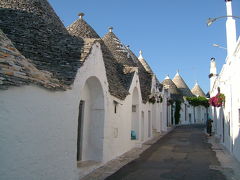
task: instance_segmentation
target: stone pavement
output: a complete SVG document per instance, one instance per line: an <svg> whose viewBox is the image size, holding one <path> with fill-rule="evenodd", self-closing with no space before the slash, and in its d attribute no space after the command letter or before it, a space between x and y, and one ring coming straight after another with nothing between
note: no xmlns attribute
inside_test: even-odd
<svg viewBox="0 0 240 180"><path fill-rule="evenodd" d="M142 147L137 148L133 148L133 149L127 152L113 160L98 168L93 171L86 176L80 179L83 180L103 180L109 176L113 174L125 165L138 158L140 155L142 153L149 148L160 139L173 130L173 128L168 128L168 131L160 134L161 133L158 133L150 140L146 142L142 145Z"/></svg>
<svg viewBox="0 0 240 180"><path fill-rule="evenodd" d="M169 134L159 135L152 140L147 142L140 148L136 148L109 162L102 166L83 178L81 180L101 180L105 179L109 180L128 179L137 179L139 180L144 179L175 180L192 180L190 179L199 180L240 180L240 163L230 155L228 151L220 144L218 142L216 138L207 136L204 131L204 126L194 125L192 126L180 126L170 133Z"/></svg>
<svg viewBox="0 0 240 180"><path fill-rule="evenodd" d="M189 126L180 126L176 128L170 133L165 136L150 148L141 154L139 158L126 165L118 171L112 175L105 179L110 180L116 180L121 179L128 180L132 179L143 180L149 179L150 180L219 180L227 180L226 175L222 169L221 165L216 156L216 152L212 149L212 145L208 142L209 138L204 132L204 127L199 125L193 125Z"/></svg>

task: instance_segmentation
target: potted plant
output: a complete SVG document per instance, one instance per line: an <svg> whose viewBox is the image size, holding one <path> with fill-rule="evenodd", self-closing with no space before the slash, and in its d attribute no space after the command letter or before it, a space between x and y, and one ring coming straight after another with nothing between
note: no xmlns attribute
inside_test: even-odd
<svg viewBox="0 0 240 180"><path fill-rule="evenodd" d="M153 97L150 97L148 101L149 101L149 103L155 104L156 100L155 96L151 96Z"/></svg>

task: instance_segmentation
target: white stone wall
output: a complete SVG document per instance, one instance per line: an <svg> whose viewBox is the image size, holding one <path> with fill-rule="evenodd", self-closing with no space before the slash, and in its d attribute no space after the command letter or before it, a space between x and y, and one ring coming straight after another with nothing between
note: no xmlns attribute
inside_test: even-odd
<svg viewBox="0 0 240 180"><path fill-rule="evenodd" d="M226 63L224 64L218 77L214 82L213 88L210 91L211 98L217 94L217 88L220 87L222 93L225 95L226 99L225 106L221 108L215 108L211 107L211 115L214 120L214 129L216 136L220 138L221 141L232 154L240 161L240 124L239 120L240 98L240 86L239 82L240 72L239 73L240 65L240 40L238 40L234 53L229 55L226 59Z"/></svg>
<svg viewBox="0 0 240 180"><path fill-rule="evenodd" d="M79 104L85 81L90 77L94 76L98 78L102 85L105 98L108 94L107 83L103 61L99 44L98 43L93 46L92 51L85 63L78 73L72 89L62 92L54 92L34 86L17 87L4 91L0 91L0 117L1 121L0 130L0 142L1 146L0 151L1 156L0 171L0 177L4 180L15 179L19 180L46 179L78 179L78 171L76 158L77 150L77 134L78 112Z"/></svg>
<svg viewBox="0 0 240 180"><path fill-rule="evenodd" d="M137 76L135 72L132 82L129 92L130 92L130 96L129 94L123 102L119 100L114 97L110 96L108 100L108 109L109 109L106 121L105 130L105 139L104 160L105 162L111 160L111 159L120 155L129 150L135 146L135 142L139 141L139 139L137 140L131 140L132 115L132 93L135 87L138 91L138 102L141 102L141 95L138 76ZM114 105L113 101L117 101L118 102L117 109L117 113L114 112ZM138 108L139 108L138 112L138 116L140 117L140 114L142 107L141 108L142 103L139 103ZM142 128L139 128L139 132L140 130ZM140 118L139 117L139 122L140 122Z"/></svg>
<svg viewBox="0 0 240 180"><path fill-rule="evenodd" d="M77 122L78 108L78 104L76 100L74 101L72 92L51 92L35 87L10 88L10 90L1 92L0 97L0 120L1 118L0 142L1 146L0 151L1 156L0 175L2 180L15 179L21 180L40 179L60 179L64 178L74 179L74 171L76 164L76 153L75 149L76 145Z"/></svg>
<svg viewBox="0 0 240 180"><path fill-rule="evenodd" d="M138 147L145 142L153 137L153 122L155 122L154 127L158 132L167 130L167 108L168 106L168 118L171 122L170 108L167 104L167 99L171 95L163 90L163 103L148 104L143 104L141 94L138 75L135 73L129 90L129 94L124 101L118 99L110 95L108 89L108 85L100 44L97 43L93 45L92 50L85 63L79 70L71 90L54 92L35 86L28 86L11 88L8 90L0 92L0 157L1 161L0 166L0 174L1 180L63 179L79 179L84 173L81 169L77 167L77 142L78 126L79 106L80 100L84 100L86 103L84 114L82 138L83 150L82 148L83 160L95 160L104 163L120 155L134 147ZM137 90L138 98L137 108L139 127L139 135L137 140L131 140L133 93L134 89ZM99 85L96 91L93 87L94 83ZM114 101L117 102L117 111L115 114L115 105ZM95 123L93 119L98 119L102 122ZM99 150L95 153L95 147ZM100 138L91 138L97 136ZM94 148L89 151L92 146Z"/></svg>
<svg viewBox="0 0 240 180"><path fill-rule="evenodd" d="M130 96L129 94L123 102L111 96L108 100L108 117L106 123L105 133L105 137L104 162L108 161L126 152L135 147L139 147L146 141L152 138L153 122L153 117L156 118L155 121L158 126L159 124L159 129L161 129L160 124L160 116L161 106L158 102L153 105L149 103L143 104L142 100L138 75L135 72L132 82L131 86L129 90ZM137 89L138 95L138 100L137 111L138 115L137 115L138 125L138 136L137 140L131 140L132 115L132 108L133 100L132 96L135 89ZM117 113L114 112L114 105L113 101L118 101L117 109ZM153 114L155 107L155 117ZM150 120L148 119L150 114ZM149 134L149 129L150 131L150 137Z"/></svg>

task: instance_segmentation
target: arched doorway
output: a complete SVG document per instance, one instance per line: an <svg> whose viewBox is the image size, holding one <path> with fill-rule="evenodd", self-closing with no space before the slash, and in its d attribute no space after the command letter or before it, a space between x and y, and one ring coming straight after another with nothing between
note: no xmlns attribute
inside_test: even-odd
<svg viewBox="0 0 240 180"><path fill-rule="evenodd" d="M151 111L148 111L148 138L150 138L152 133L152 129L151 116Z"/></svg>
<svg viewBox="0 0 240 180"><path fill-rule="evenodd" d="M131 130L136 134L136 139L139 139L139 96L137 88L134 88L134 90L132 96L132 117L131 128L132 126ZM133 137L132 139L134 139Z"/></svg>
<svg viewBox="0 0 240 180"><path fill-rule="evenodd" d="M99 162L102 161L103 156L104 122L104 99L103 90L99 80L95 77L90 77L85 83L79 107L78 129L77 152L77 161L95 161Z"/></svg>
<svg viewBox="0 0 240 180"><path fill-rule="evenodd" d="M144 113L142 110L141 115L141 141L144 141L144 137L145 135L144 130L145 132L144 119Z"/></svg>

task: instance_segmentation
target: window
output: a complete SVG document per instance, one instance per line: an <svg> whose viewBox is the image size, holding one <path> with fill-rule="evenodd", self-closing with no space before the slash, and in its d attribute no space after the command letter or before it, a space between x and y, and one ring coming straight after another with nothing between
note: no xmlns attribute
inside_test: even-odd
<svg viewBox="0 0 240 180"><path fill-rule="evenodd" d="M114 100L113 102L114 104L114 112L116 115L117 111L117 108L118 102Z"/></svg>
<svg viewBox="0 0 240 180"><path fill-rule="evenodd" d="M132 112L136 112L137 110L137 109L136 105L132 105Z"/></svg>
<svg viewBox="0 0 240 180"><path fill-rule="evenodd" d="M116 115L117 111L117 104L114 104L114 112Z"/></svg>

